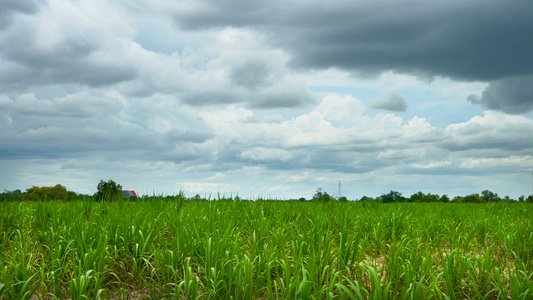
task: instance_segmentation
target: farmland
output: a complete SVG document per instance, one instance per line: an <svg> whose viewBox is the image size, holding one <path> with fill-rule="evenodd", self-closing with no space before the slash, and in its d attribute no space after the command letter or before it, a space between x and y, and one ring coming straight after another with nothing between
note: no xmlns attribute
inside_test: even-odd
<svg viewBox="0 0 533 300"><path fill-rule="evenodd" d="M368 299L469 299L532 299L533 292L533 206L525 203L504 203L484 204L329 202L243 201L186 201L180 198L176 200L98 202L88 201L56 202L0 202L0 299L29 299L33 297L48 299L151 299Z"/></svg>

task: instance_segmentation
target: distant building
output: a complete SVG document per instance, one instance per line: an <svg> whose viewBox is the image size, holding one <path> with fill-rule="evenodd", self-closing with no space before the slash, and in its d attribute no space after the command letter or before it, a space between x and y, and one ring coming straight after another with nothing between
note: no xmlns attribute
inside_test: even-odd
<svg viewBox="0 0 533 300"><path fill-rule="evenodd" d="M124 199L137 200L139 199L135 191L131 190L123 190L122 193Z"/></svg>

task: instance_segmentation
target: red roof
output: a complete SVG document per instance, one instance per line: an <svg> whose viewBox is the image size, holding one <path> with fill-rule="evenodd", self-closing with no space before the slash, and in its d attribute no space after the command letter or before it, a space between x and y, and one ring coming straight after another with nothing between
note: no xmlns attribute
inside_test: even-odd
<svg viewBox="0 0 533 300"><path fill-rule="evenodd" d="M129 198L133 197L138 198L137 193L136 195L135 191L131 190L123 190L122 193L124 198Z"/></svg>

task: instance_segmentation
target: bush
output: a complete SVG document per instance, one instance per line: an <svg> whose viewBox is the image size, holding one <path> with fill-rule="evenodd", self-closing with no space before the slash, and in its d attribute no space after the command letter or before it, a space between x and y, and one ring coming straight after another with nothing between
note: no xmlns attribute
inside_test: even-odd
<svg viewBox="0 0 533 300"><path fill-rule="evenodd" d="M65 187L59 184L58 184L53 187L40 187L34 186L26 190L26 192L23 197L23 200L28 201L52 201L54 200L65 201L69 200L69 193Z"/></svg>
<svg viewBox="0 0 533 300"><path fill-rule="evenodd" d="M458 197L454 198L454 202L461 203L483 203L483 199L478 195L480 194L472 194L464 197Z"/></svg>

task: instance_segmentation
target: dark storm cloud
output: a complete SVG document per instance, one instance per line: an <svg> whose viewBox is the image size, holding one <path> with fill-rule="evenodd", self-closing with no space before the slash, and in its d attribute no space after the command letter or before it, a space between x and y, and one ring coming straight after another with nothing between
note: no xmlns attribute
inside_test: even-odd
<svg viewBox="0 0 533 300"><path fill-rule="evenodd" d="M151 104L133 103L126 106L120 100L104 95L96 95L83 92L55 99L40 99L31 94L21 96L13 100L4 96L0 96L0 107L3 111L0 115L0 157L5 159L50 158L64 158L79 157L95 152L105 158L120 152L120 159L139 159L149 161L159 161L172 157L173 162L182 157L201 157L205 151L191 146L199 144L213 136L199 118L191 118L186 115L175 117L172 123L185 128L181 130L157 130L146 125L155 123L154 118L160 119L164 113L156 110Z"/></svg>
<svg viewBox="0 0 533 300"><path fill-rule="evenodd" d="M345 146L317 146L313 147L306 147L299 149L290 149L290 151L284 149L263 147L243 151L237 155L238 160L250 165L260 165L271 170L295 170L310 169L325 171L344 172L353 174L358 173L366 173L376 169L389 165L389 163L377 158L379 151L368 153L351 151ZM352 162L353 164L347 163Z"/></svg>
<svg viewBox="0 0 533 300"><path fill-rule="evenodd" d="M184 103L189 105L196 106L216 105L221 104L227 104L241 102L244 100L238 98L234 93L222 91L201 91L199 92L192 92L185 95L181 98Z"/></svg>
<svg viewBox="0 0 533 300"><path fill-rule="evenodd" d="M181 98L183 103L193 106L204 106L239 103L247 103L249 107L260 109L282 108L286 108L304 106L316 100L313 94L309 92L306 88L298 84L293 85L273 86L257 91L251 90L226 90L200 91L198 92L194 91L184 94Z"/></svg>
<svg viewBox="0 0 533 300"><path fill-rule="evenodd" d="M308 104L312 103L316 100L311 93L303 88L301 89L290 89L284 90L283 87L279 87L279 89L264 92L260 94L254 95L255 94L250 95L250 99L249 103L250 107L255 108L263 109L280 108L287 108L304 106Z"/></svg>
<svg viewBox="0 0 533 300"><path fill-rule="evenodd" d="M40 86L58 84L76 84L94 87L110 85L116 83L134 79L137 71L130 66L126 65L110 63L96 63L85 61L71 61L71 63L65 61L63 66L57 65L52 68L41 69L37 67L28 67L17 65L13 65L0 71L0 87L4 92L12 90L31 90L29 86Z"/></svg>
<svg viewBox="0 0 533 300"><path fill-rule="evenodd" d="M372 99L369 103L369 107L376 109L380 109L397 112L402 112L406 111L408 106L407 103L403 97L397 94L390 94L378 98Z"/></svg>
<svg viewBox="0 0 533 300"><path fill-rule="evenodd" d="M12 20L10 26L0 27L0 92L32 90L36 86L75 84L93 87L108 85L130 80L137 76L137 71L127 55L128 47L119 37L110 33L112 29L100 27L96 18L102 18L98 15L91 15L87 12L81 12L66 3L55 3L50 6L44 6L42 1L1 1L0 6L0 21L3 15L8 14ZM14 12L37 13L26 17L16 16Z"/></svg>
<svg viewBox="0 0 533 300"><path fill-rule="evenodd" d="M233 82L238 85L250 89L255 89L262 86L266 84L270 74L268 67L265 62L259 61L250 61L234 67L231 72L230 77Z"/></svg>
<svg viewBox="0 0 533 300"><path fill-rule="evenodd" d="M199 29L215 27L238 26L246 27L252 25L259 25L268 23L281 15L280 8L286 7L287 3L278 0L268 1L256 1L234 0L219 1L213 0L207 0L205 1L199 1L194 4L198 5L192 9L180 11L176 17L176 21L182 26L187 29Z"/></svg>
<svg viewBox="0 0 533 300"><path fill-rule="evenodd" d="M489 86L485 89L480 97L473 95L469 96L468 100L474 104L479 104L487 109L498 110L512 114L520 114L529 111L533 109L533 76L524 76L520 77L516 77L490 82Z"/></svg>
<svg viewBox="0 0 533 300"><path fill-rule="evenodd" d="M212 147L205 146L214 135L211 129L197 116L182 106L175 105L175 101L166 98L145 100L141 99L129 102L122 101L117 93L96 93L92 91L68 95L61 98L41 99L32 94L23 95L14 99L0 95L0 141L0 157L7 159L50 159L61 158L86 160L88 156L94 155L102 159L114 161L124 161L131 160L149 162L170 162L193 164L207 163L212 155Z"/></svg>
<svg viewBox="0 0 533 300"><path fill-rule="evenodd" d="M8 128L12 131L0 135L5 142L0 147L0 155L4 158L53 158L78 156L82 153L101 152L121 152L124 157L133 155L129 149L144 150L155 141L150 135L144 132L122 128L117 123L108 121L86 122L81 125L73 125L66 122L50 122L49 118L41 118L37 121L18 117L13 120L15 123L25 119L33 123L17 128Z"/></svg>
<svg viewBox="0 0 533 300"><path fill-rule="evenodd" d="M136 77L136 68L124 61L108 57L100 51L102 46L97 40L90 40L75 36L66 37L59 42L43 45L39 45L38 38L30 28L25 28L8 35L0 41L0 53L5 63L5 67L0 72L0 82L4 87L13 88L23 88L31 84L38 85L72 83L93 86L107 85L132 79Z"/></svg>
<svg viewBox="0 0 533 300"><path fill-rule="evenodd" d="M36 12L39 7L39 3L44 1L28 0L2 0L0 3L0 29L7 27L11 23L13 14L20 13L30 14Z"/></svg>
<svg viewBox="0 0 533 300"><path fill-rule="evenodd" d="M307 2L299 7L295 4L279 5L274 10L274 4L260 1L204 1L205 7L179 14L175 19L178 24L186 28L201 29L217 26L249 26L267 30L270 36L294 55L293 65L310 68L323 68L334 67L371 73L392 70L400 72L424 74L430 76L441 75L459 79L476 80L490 80L533 71L533 62L529 59L533 46L533 23L530 13L533 9L533 2L523 1L452 1L440 2L411 0L403 1L338 1L325 3L318 1Z"/></svg>
<svg viewBox="0 0 533 300"><path fill-rule="evenodd" d="M333 67L349 71L362 76L374 76L386 71L411 74L428 78L436 76L449 77L456 80L479 81L496 81L518 76L533 74L533 61L530 56L533 51L533 20L530 16L533 6L531 1L424 1L413 0L397 1L338 1L328 2L318 1L291 3L240 0L228 1L205 0L194 9L184 10L175 16L176 23L183 28L200 30L215 27L224 27L228 26L250 28L265 32L270 40L285 49L292 57L290 65L296 68L321 69ZM516 112L525 108L530 110L533 102L524 100L523 95L530 87L510 87L511 83L504 81L487 90L487 96L480 100L485 106L508 112ZM507 91L504 98L495 99L490 94L503 89ZM512 84L519 84L527 82L516 81Z"/></svg>

